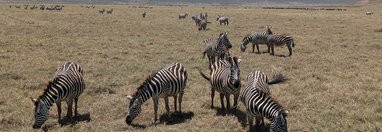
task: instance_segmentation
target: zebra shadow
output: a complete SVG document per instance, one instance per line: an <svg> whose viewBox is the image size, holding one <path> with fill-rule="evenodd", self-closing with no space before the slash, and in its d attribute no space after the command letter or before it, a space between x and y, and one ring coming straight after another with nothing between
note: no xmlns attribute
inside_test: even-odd
<svg viewBox="0 0 382 132"><path fill-rule="evenodd" d="M90 114L91 113L88 113L84 114L80 114L76 116L73 116L71 120L70 118L66 116L62 119L60 121L61 126L64 126L69 125L73 126L80 122L87 121L85 122L89 122L91 121Z"/></svg>
<svg viewBox="0 0 382 132"><path fill-rule="evenodd" d="M186 112L179 113L177 112L173 113L170 113L170 119L168 119L168 117L167 113L160 116L159 122L162 123L166 123L168 125L172 125L182 123L189 119L193 119L192 118L194 115L194 113L190 111Z"/></svg>
<svg viewBox="0 0 382 132"><path fill-rule="evenodd" d="M235 116L240 124L244 128L246 127L247 121L246 113L242 111L238 108L236 110L232 108L228 110L220 108L213 106L215 107L211 108L216 110L216 115L219 116L226 116L227 114Z"/></svg>

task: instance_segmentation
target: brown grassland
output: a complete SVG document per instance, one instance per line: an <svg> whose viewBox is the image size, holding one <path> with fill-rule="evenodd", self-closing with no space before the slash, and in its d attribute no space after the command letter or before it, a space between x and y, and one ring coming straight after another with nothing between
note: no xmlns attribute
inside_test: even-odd
<svg viewBox="0 0 382 132"><path fill-rule="evenodd" d="M249 127L245 124L244 105L240 103L237 114L220 115L218 109L210 109L210 84L198 74L197 69L201 68L206 74L208 62L206 58L202 59L203 40L217 37L220 32L227 32L233 46L232 51L234 55L240 55L243 59L241 66L241 77L246 77L252 70L261 70L270 76L275 72L279 71L289 78L287 82L271 86L271 94L290 111L287 118L289 131L381 131L382 125L382 47L382 24L382 4L358 6L344 6L348 11L269 10L257 7L245 8L240 6L234 7L197 6L183 7L155 6L151 9L137 8L127 5L96 5L95 9L82 8L78 5L66 5L62 11L47 11L10 8L5 4L1 4L0 12L0 131L31 131L33 122L33 105L29 97L38 97L51 79L58 65L66 61L73 61L79 63L85 71L86 91L80 96L79 105L80 117L76 118L76 122L60 125L57 121L57 110L54 104L50 111L52 117L43 125L43 130L62 131L245 131ZM124 96L133 92L145 79L150 73L161 68L166 64L177 61L183 64L187 69L189 77L183 100L184 118L178 118L170 124L163 120L165 116L164 100L160 99L158 112L161 122L155 126L151 123L154 116L152 100L148 100L142 108L143 112L133 121L133 126L126 125L125 118L128 112L128 101ZM273 34L288 34L294 37L296 45L292 57L284 57L289 54L286 46L274 48L276 56L271 56L267 53L258 54L252 53L252 48L249 44L246 52L239 52L239 44L245 35L254 31L263 31L266 25L272 26ZM210 24L207 31L198 31L190 16L183 20L178 20L178 15L181 11L192 15L208 11ZM214 17L219 14L230 17L230 26L220 26ZM113 14L101 14L97 12L103 8L114 9ZM220 108L219 97L215 96L215 107ZM66 116L66 103L63 103L63 116ZM374 11L374 15L366 16L365 11ZM260 44L260 50L266 52L266 46ZM148 14L144 20L141 15L145 10ZM170 98L170 107L173 112L172 98ZM265 126L269 127L268 119Z"/></svg>

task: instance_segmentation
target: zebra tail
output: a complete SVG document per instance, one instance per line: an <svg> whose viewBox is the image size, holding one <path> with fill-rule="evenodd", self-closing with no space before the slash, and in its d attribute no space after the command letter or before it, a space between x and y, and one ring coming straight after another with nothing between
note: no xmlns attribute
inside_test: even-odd
<svg viewBox="0 0 382 132"><path fill-rule="evenodd" d="M210 81L210 78L208 77L199 69L199 72L202 77L207 80Z"/></svg>
<svg viewBox="0 0 382 132"><path fill-rule="evenodd" d="M279 83L284 82L287 80L288 80L285 76L280 73L276 74L273 78L275 78L267 83L270 85Z"/></svg>
<svg viewBox="0 0 382 132"><path fill-rule="evenodd" d="M201 54L203 54L202 58L204 59L205 55L206 55L206 51L205 51Z"/></svg>

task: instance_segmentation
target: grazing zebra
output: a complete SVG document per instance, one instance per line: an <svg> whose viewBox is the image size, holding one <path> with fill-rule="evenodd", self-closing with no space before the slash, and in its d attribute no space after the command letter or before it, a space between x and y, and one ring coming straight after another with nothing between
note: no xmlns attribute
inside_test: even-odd
<svg viewBox="0 0 382 132"><path fill-rule="evenodd" d="M228 25L229 24L228 19L229 18L225 16L221 16L217 15L217 17L216 21L220 21L219 22L221 26L223 22L224 25Z"/></svg>
<svg viewBox="0 0 382 132"><path fill-rule="evenodd" d="M244 87L241 88L240 93L240 100L244 105L246 107L246 111L247 119L249 123L250 127L249 126L249 131L253 131L253 119L256 118L256 122L255 129L260 125L260 121L265 117L271 121L271 126L272 131L283 132L287 131L287 123L286 118L288 111L284 109L281 105L272 98L269 93L264 92L265 87L267 87L267 84L272 84L272 80L269 83L265 75L258 71L249 73L251 74L247 76L247 81ZM281 81L274 80L273 84Z"/></svg>
<svg viewBox="0 0 382 132"><path fill-rule="evenodd" d="M105 11L105 9L101 10L99 10L99 13L103 14Z"/></svg>
<svg viewBox="0 0 382 132"><path fill-rule="evenodd" d="M145 11L142 15L144 19L146 15L146 12Z"/></svg>
<svg viewBox="0 0 382 132"><path fill-rule="evenodd" d="M199 25L198 23L199 26L198 30L200 31L201 30L206 30L207 26L207 19L202 19L201 21L200 19Z"/></svg>
<svg viewBox="0 0 382 132"><path fill-rule="evenodd" d="M113 10L113 8L109 9L111 10L106 11L108 15L109 14L112 14Z"/></svg>
<svg viewBox="0 0 382 132"><path fill-rule="evenodd" d="M188 14L186 13L180 13L179 15L179 19L183 19L181 18L185 19L186 18Z"/></svg>
<svg viewBox="0 0 382 132"><path fill-rule="evenodd" d="M216 58L221 59L222 59L226 58L229 54L228 50L231 48L232 48L232 44L230 42L228 38L228 33L226 32L219 34L219 38L215 39L208 39L204 41L205 47L204 46L203 57L204 59L206 53L209 61L209 69L214 62L215 64Z"/></svg>
<svg viewBox="0 0 382 132"><path fill-rule="evenodd" d="M246 46L250 41L253 45L252 47L253 51L251 52L254 52L255 44L258 52L259 53L260 53L259 48L259 44L266 44L268 47L268 52L270 51L269 47L267 43L267 38L268 36L273 34L270 27L267 26L266 29L266 31L262 32L254 32L251 34L247 34L243 39L240 45L240 49L243 53L245 51L246 47Z"/></svg>
<svg viewBox="0 0 382 132"><path fill-rule="evenodd" d="M187 73L184 67L179 63L171 63L162 69L148 77L145 82L144 82L138 87L136 92L131 96L127 96L130 101L129 109L129 113L125 120L127 124L131 124L134 118L136 118L141 111L141 105L145 102L152 97L154 102L154 124L157 120L158 102L159 98L164 98L165 102L166 112L167 110L168 117L170 117L168 99L169 95L174 97L174 106L175 112L177 109L177 100L179 104L179 112L181 113L182 109L181 108L182 99L186 85L187 79Z"/></svg>
<svg viewBox="0 0 382 132"><path fill-rule="evenodd" d="M220 60L214 63L211 67L212 71L209 79L209 77L208 77L203 73L199 70L199 72L203 78L204 78L210 82L211 86L211 108L213 108L213 102L215 94L215 90L217 90L220 94L221 108L225 110L224 101L223 102L225 96L227 104L227 109L230 109L230 95L233 94L234 96L234 102L233 106L236 110L237 106L237 102L241 85L240 80L240 70L239 65L241 61L241 59L237 57L233 57L229 56L228 58L224 60Z"/></svg>
<svg viewBox="0 0 382 132"><path fill-rule="evenodd" d="M270 55L274 55L274 46L283 46L285 44L287 45L289 52L289 56L293 55L292 54L292 47L294 47L295 46L293 37L285 35L268 35L267 39L268 45L268 52L270 47L271 53L270 51Z"/></svg>
<svg viewBox="0 0 382 132"><path fill-rule="evenodd" d="M373 15L375 13L371 12L366 12L366 15Z"/></svg>
<svg viewBox="0 0 382 132"><path fill-rule="evenodd" d="M78 116L77 105L78 99L80 95L85 89L85 85L83 77L83 71L81 67L77 64L72 62L66 62L58 67L58 68L52 81L50 81L43 93L38 99L31 98L35 106L34 113L35 120L33 128L40 128L45 121L49 118L49 109L55 102L57 106L58 116L58 123L61 119L61 101L66 101L68 106L67 116L70 118L72 117L72 110L73 98L75 105L75 116Z"/></svg>

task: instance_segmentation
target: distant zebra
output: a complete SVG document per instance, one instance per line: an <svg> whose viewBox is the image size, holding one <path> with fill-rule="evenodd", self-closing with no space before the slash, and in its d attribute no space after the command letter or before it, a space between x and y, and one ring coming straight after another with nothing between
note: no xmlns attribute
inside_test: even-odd
<svg viewBox="0 0 382 132"><path fill-rule="evenodd" d="M229 18L225 16L221 16L217 15L217 17L216 21L220 21L219 22L221 26L223 22L224 25L228 25L229 24L228 19Z"/></svg>
<svg viewBox="0 0 382 132"><path fill-rule="evenodd" d="M146 12L145 11L142 15L144 19L146 15Z"/></svg>
<svg viewBox="0 0 382 132"><path fill-rule="evenodd" d="M109 14L112 14L113 10L113 8L109 9L111 10L106 11L108 15Z"/></svg>
<svg viewBox="0 0 382 132"><path fill-rule="evenodd" d="M264 92L263 89L267 89L265 87L267 83L270 84L264 75L262 76L261 72L256 71L251 73L247 77L247 81L245 85L241 88L240 93L240 101L245 105L247 112L246 110L247 119L249 123L249 131L253 131L253 118L256 118L256 122L255 129L260 125L261 120L265 117L271 121L271 126L272 131L281 132L287 132L287 123L286 118L288 111L284 109L281 105L272 98L269 93ZM277 83L277 81L274 82Z"/></svg>
<svg viewBox="0 0 382 132"><path fill-rule="evenodd" d="M233 106L236 110L237 106L237 102L241 85L240 80L240 69L239 65L241 61L242 60L237 57L230 57L230 55L227 59L216 61L211 67L212 71L210 77L208 77L203 73L199 70L199 72L203 78L204 78L210 82L211 86L211 108L213 108L213 102L215 94L215 90L217 90L220 94L221 108L225 110L224 101L223 102L225 96L226 99L227 109L230 109L230 95L233 94L234 96L234 102Z"/></svg>
<svg viewBox="0 0 382 132"><path fill-rule="evenodd" d="M186 13L180 13L179 15L179 19L183 19L181 18L185 19L186 18L188 14Z"/></svg>
<svg viewBox="0 0 382 132"><path fill-rule="evenodd" d="M199 27L199 24L201 20L202 19L198 18L198 16L192 16L192 21L193 19L197 27L198 25Z"/></svg>
<svg viewBox="0 0 382 132"><path fill-rule="evenodd" d="M267 42L268 36L273 34L270 27L267 26L266 29L266 31L262 32L254 32L251 34L247 34L243 39L240 45L240 49L243 53L245 51L246 47L246 46L250 41L253 45L252 48L254 53L255 44L258 52L259 53L260 53L259 48L259 44L266 44L268 46L268 52L270 52L269 50L270 50L268 45Z"/></svg>
<svg viewBox="0 0 382 132"><path fill-rule="evenodd" d="M78 116L77 105L78 99L81 94L85 88L85 83L83 77L83 71L81 67L77 64L72 62L66 62L58 67L58 68L52 81L50 81L43 93L38 99L31 98L35 106L34 112L34 116L35 120L34 123L33 128L40 128L45 121L49 118L49 110L55 102L57 106L58 116L58 123L61 119L61 101L66 101L68 106L67 116L70 118L72 117L72 105L74 99L75 107L75 116Z"/></svg>
<svg viewBox="0 0 382 132"><path fill-rule="evenodd" d="M207 55L209 63L209 68L214 63L215 63L217 57L218 60L226 58L229 54L229 49L232 48L232 44L230 42L228 38L228 33L226 32L219 34L219 38L215 39L208 39L204 41L205 47L204 45L203 58Z"/></svg>
<svg viewBox="0 0 382 132"><path fill-rule="evenodd" d="M179 103L179 112L181 113L182 109L181 108L182 99L186 85L187 79L187 73L184 67L179 63L171 63L162 69L148 77L145 82L144 82L138 87L136 92L131 96L127 96L130 101L129 109L129 113L125 120L127 124L131 124L134 118L136 118L141 111L141 105L145 102L152 97L154 102L154 124L157 120L158 102L159 98L164 98L166 110L169 117L170 117L169 103L168 99L169 95L174 97L174 106L175 112L177 109L177 100Z"/></svg>
<svg viewBox="0 0 382 132"><path fill-rule="evenodd" d="M198 25L199 25L198 31L199 29L199 31L202 30L206 30L207 28L207 22L208 24L207 19L203 19L201 20L200 21Z"/></svg>
<svg viewBox="0 0 382 132"><path fill-rule="evenodd" d="M267 39L268 45L269 46L268 50L268 52L270 47L271 53L270 51L270 55L274 55L274 46L282 46L286 44L288 48L289 52L289 56L293 55L292 54L292 47L294 47L295 46L293 37L285 35L268 35Z"/></svg>
<svg viewBox="0 0 382 132"><path fill-rule="evenodd" d="M14 6L17 8L18 8L22 7L19 5Z"/></svg>
<svg viewBox="0 0 382 132"><path fill-rule="evenodd" d="M101 10L99 10L99 13L103 14L105 11L105 9Z"/></svg>
<svg viewBox="0 0 382 132"><path fill-rule="evenodd" d="M375 13L371 12L366 12L366 15L373 15Z"/></svg>

